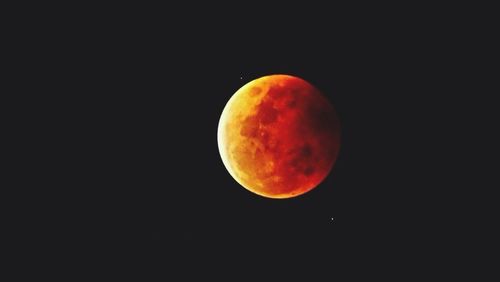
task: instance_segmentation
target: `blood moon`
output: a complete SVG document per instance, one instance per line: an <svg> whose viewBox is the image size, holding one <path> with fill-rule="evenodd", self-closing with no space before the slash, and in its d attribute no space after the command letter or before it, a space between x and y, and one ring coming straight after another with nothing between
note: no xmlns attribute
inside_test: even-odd
<svg viewBox="0 0 500 282"><path fill-rule="evenodd" d="M234 179L249 191L268 198L289 198L304 194L317 186L329 173L337 157L340 144L340 124L334 108L318 89L303 79L288 75L269 75L254 80L241 87L230 99L223 110L218 126L218 147L224 165Z"/></svg>

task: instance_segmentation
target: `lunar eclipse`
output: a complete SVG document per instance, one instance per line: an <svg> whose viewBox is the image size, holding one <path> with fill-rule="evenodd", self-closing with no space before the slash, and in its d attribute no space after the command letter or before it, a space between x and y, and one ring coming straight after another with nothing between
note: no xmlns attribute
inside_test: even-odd
<svg viewBox="0 0 500 282"><path fill-rule="evenodd" d="M336 160L340 145L340 124L334 107L315 86L300 78L288 75L268 75L251 81L236 91L227 103L219 120L217 138L219 151L224 165L232 177L247 190L268 198L283 199L302 195L318 186L330 172Z"/></svg>

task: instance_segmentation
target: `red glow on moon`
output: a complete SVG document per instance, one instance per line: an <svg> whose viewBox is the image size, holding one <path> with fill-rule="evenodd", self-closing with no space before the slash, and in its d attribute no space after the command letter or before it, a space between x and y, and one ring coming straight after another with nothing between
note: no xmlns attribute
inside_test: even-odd
<svg viewBox="0 0 500 282"><path fill-rule="evenodd" d="M297 77L286 75L272 75L259 78L248 83L238 90L230 99L224 109L219 122L218 131L218 146L224 165L234 179L249 191L268 198L290 198L306 193L322 182L332 169L338 154L340 145L340 124L334 108L318 89L306 81Z"/></svg>

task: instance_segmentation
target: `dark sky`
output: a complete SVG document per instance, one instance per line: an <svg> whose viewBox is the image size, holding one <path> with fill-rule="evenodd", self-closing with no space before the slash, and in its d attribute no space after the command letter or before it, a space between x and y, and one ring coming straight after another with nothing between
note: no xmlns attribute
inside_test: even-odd
<svg viewBox="0 0 500 282"><path fill-rule="evenodd" d="M93 231L109 233L111 242L123 240L126 248L139 249L153 260L163 260L173 250L188 262L201 254L215 253L221 248L240 248L252 250L253 246L318 248L325 250L340 248L344 251L362 246L374 247L372 240L378 236L393 236L405 216L392 210L405 206L405 198L394 201L395 193L406 196L410 180L397 184L401 177L400 159L407 153L398 141L404 137L404 122L393 128L386 123L395 121L400 110L401 93L394 88L403 87L395 60L380 59L387 53L378 53L376 59L360 50L325 45L322 51L315 48L289 48L286 42L279 50L254 52L253 48L241 48L233 56L225 56L224 52L191 49L170 51L166 45L135 49L113 50L90 70L94 79L106 82L94 84L88 115L82 123L90 126L89 168L96 177L91 197L103 211L102 227ZM316 189L300 197L287 200L266 199L248 192L235 182L222 164L216 142L217 124L225 103L237 89L254 78L275 73L297 75L317 85L336 107L342 126L342 145L338 159L329 177Z"/></svg>
<svg viewBox="0 0 500 282"><path fill-rule="evenodd" d="M416 253L425 254L438 223L435 218L436 204L443 195L427 176L438 173L438 161L430 154L445 143L432 136L442 128L431 119L442 111L442 89L436 83L437 78L448 79L440 71L453 64L449 50L440 43L444 40L439 28L426 26L405 11L390 18L371 13L369 8L351 9L350 13L308 14L307 19L290 15L287 19L269 18L261 24L242 24L249 19L237 17L213 22L208 15L196 22L180 22L168 17L139 15L135 17L115 14L110 20L92 24L79 23L69 29L56 67L62 75L64 93L74 94L62 97L68 127L74 135L63 137L75 141L64 158L78 164L66 174L72 190L67 192L66 204L77 211L70 218L77 234L85 239L82 244L105 261L137 260L156 268L190 266L194 269L221 256L236 261L248 256L259 256L267 267L275 260L288 259L290 269L317 257L326 256L324 263L352 268L385 266L406 267L404 262ZM272 200L252 194L235 182L223 165L218 152L216 136L218 120L227 100L244 84L260 76L277 73L290 74L304 78L319 88L336 107L342 128L340 154L330 175L317 188L302 196L287 200Z"/></svg>

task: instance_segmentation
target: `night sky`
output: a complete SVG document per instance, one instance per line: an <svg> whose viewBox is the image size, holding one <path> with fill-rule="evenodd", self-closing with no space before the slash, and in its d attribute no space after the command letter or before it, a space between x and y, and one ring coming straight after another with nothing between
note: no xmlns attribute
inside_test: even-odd
<svg viewBox="0 0 500 282"><path fill-rule="evenodd" d="M139 261L156 269L190 267L194 271L221 256L230 262L258 255L255 267L272 268L273 262L289 259L287 266L293 269L308 261L325 256L322 263L350 268L363 267L406 267L405 261L427 250L435 227L439 225L433 217L438 199L442 198L426 175L437 174L431 152L442 144L432 135L441 129L430 119L441 110L432 106L441 92L434 83L447 61L438 55L445 51L433 43L441 38L438 34L421 32L432 29L415 23L404 14L385 20L373 15L368 8L348 13L307 14L311 20L290 16L285 19L268 18L265 25L242 25L248 18L233 17L219 22L200 17L201 23L179 22L170 17L140 16L108 21L90 26L85 24L73 26L59 65L65 93L73 93L62 99L67 118L64 128L72 131L65 160L78 164L67 172L68 181L65 204L76 211L68 219L83 248L89 248L90 260ZM282 200L263 198L244 189L230 175L222 163L217 146L217 125L223 109L229 98L244 84L256 78L270 74L289 74L303 78L321 90L335 107L341 123L341 146L338 158L329 176L315 189L299 197Z"/></svg>
<svg viewBox="0 0 500 282"><path fill-rule="evenodd" d="M127 247L147 254L149 259L160 263L173 251L187 263L201 255L207 259L221 248L253 250L254 246L273 249L302 248L309 250L318 249L323 252L356 249L362 246L375 247L371 242L385 223L399 217L398 213L387 216L388 209L405 204L392 202L395 183L401 176L396 163L400 155L393 152L400 137L397 129L387 130L386 120L393 111L387 102L394 99L392 90L383 83L399 79L393 73L387 74L387 62L375 62L362 52L346 48L304 49L286 49L286 43L282 50L254 52L246 47L232 57L218 53L201 54L183 50L164 56L161 48L145 51L144 57L127 53L115 56L126 59L120 67L113 58L108 69L99 67L108 87L97 87L93 105L92 130L89 167L97 177L92 192L104 216L96 215L102 222L102 229L91 230L107 236L112 244L122 240ZM341 149L337 160L329 176L315 189L299 197L283 200L267 199L248 192L229 175L220 158L216 137L218 121L226 102L242 85L260 76L279 73L295 75L305 79L319 88L335 106L341 123ZM385 226L393 231L395 226Z"/></svg>

